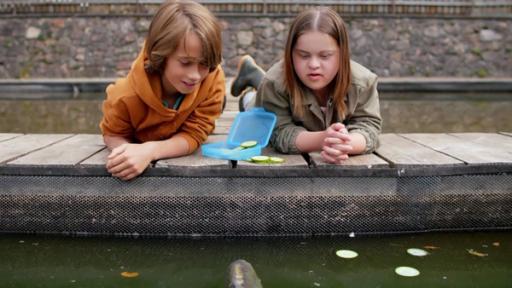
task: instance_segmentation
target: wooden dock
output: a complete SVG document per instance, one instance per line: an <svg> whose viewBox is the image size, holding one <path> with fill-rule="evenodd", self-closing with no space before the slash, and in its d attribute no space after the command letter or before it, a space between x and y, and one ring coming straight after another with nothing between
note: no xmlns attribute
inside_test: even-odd
<svg viewBox="0 0 512 288"><path fill-rule="evenodd" d="M0 134L0 232L133 236L143 235L173 237L205 235L224 236L257 235L315 235L355 233L363 234L461 230L510 229L512 225L512 132L496 133L410 134L384 134L380 136L381 145L374 154L351 157L344 165L325 164L318 154L300 155L280 155L267 146L263 155L278 155L286 160L283 164L256 164L243 161L238 162L202 157L199 149L191 156L157 161L136 179L126 182L111 177L105 169L105 160L108 154L100 135L70 134ZM235 114L236 102L230 101L208 142L225 140Z"/></svg>

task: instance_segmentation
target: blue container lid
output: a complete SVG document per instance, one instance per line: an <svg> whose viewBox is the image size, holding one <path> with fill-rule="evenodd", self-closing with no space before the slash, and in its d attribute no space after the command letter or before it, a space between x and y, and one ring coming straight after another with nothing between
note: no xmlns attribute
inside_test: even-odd
<svg viewBox="0 0 512 288"><path fill-rule="evenodd" d="M230 128L229 134L226 142L218 142L202 145L202 155L210 157L232 160L247 160L254 156L261 155L261 149L267 146L277 119L274 113L266 112L263 108L257 107L248 111L238 113L233 123ZM257 141L257 145L253 147L241 150L233 149L240 146L243 142L251 140Z"/></svg>

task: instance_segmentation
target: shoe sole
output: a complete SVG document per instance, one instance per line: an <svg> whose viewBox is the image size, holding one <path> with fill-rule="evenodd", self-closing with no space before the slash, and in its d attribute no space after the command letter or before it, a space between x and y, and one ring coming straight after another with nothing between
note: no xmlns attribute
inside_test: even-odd
<svg viewBox="0 0 512 288"><path fill-rule="evenodd" d="M249 55L244 55L239 61L237 64L237 72L234 78L233 79L237 79L241 70L241 68L246 59L252 60L254 62L253 58ZM233 92L233 84L235 80L234 80L231 82L231 86L230 90L231 96L236 97L238 97L243 94L241 93L244 91L241 91L239 95L234 95Z"/></svg>

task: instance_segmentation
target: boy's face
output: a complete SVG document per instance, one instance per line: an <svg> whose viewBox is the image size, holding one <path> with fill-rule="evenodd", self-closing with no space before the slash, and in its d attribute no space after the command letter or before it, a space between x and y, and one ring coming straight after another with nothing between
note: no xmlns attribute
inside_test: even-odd
<svg viewBox="0 0 512 288"><path fill-rule="evenodd" d="M316 31L309 31L299 36L292 52L292 58L295 72L304 85L312 90L316 94L326 98L325 92L327 87L338 73L339 69L339 64L340 50L336 41L328 34Z"/></svg>
<svg viewBox="0 0 512 288"><path fill-rule="evenodd" d="M204 62L202 55L202 46L199 37L194 33L188 33L184 39L182 39L175 52L168 57L167 57L164 71L162 75L162 80L164 91L167 96L172 96L177 93L187 94L191 92L200 85L209 72L209 67Z"/></svg>

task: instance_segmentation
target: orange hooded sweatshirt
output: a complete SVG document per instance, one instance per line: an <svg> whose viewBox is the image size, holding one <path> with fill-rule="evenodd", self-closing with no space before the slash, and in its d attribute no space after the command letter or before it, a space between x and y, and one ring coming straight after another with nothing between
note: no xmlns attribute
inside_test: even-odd
<svg viewBox="0 0 512 288"><path fill-rule="evenodd" d="M209 73L199 86L192 92L186 95L178 109L166 108L162 103L161 74L147 74L144 68L145 53L141 52L135 61L127 77L119 79L114 84L110 84L106 90L107 98L103 103L103 118L100 125L103 135L120 136L135 142L142 142L168 139L172 136L179 135L186 139L189 145L189 153L191 153L206 140L207 136L214 130L216 120L222 112L222 104L225 93L225 77L220 65L213 71Z"/></svg>

